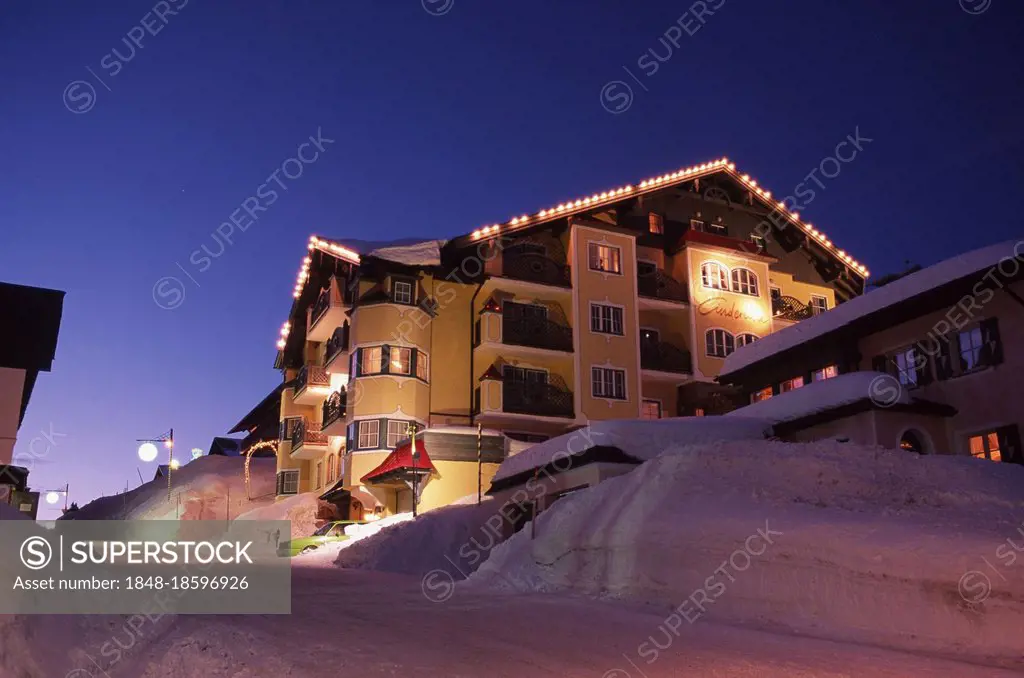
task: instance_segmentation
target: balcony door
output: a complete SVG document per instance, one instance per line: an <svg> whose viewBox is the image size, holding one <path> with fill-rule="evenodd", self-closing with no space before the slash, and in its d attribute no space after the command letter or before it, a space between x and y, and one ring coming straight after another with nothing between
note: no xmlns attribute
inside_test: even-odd
<svg viewBox="0 0 1024 678"><path fill-rule="evenodd" d="M503 365L503 379L506 384L519 384L546 385L548 382L548 373L544 370L517 367L509 365Z"/></svg>
<svg viewBox="0 0 1024 678"><path fill-rule="evenodd" d="M548 316L548 310L545 306L533 304L525 304L513 302L504 302L502 306L504 319L546 320Z"/></svg>

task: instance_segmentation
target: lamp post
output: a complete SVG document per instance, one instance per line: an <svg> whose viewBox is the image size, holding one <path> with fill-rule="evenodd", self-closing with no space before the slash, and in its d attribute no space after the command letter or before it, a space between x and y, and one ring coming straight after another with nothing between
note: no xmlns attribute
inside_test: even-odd
<svg viewBox="0 0 1024 678"><path fill-rule="evenodd" d="M158 437L150 439L139 439L135 442L143 443L138 447L138 454L141 460L147 462L151 462L155 460L157 456L157 452L156 443L163 443L168 450L167 491L168 502L171 497L171 480L172 472L175 467L175 461L173 455L174 439L172 427L169 432Z"/></svg>
<svg viewBox="0 0 1024 678"><path fill-rule="evenodd" d="M411 453L413 469L412 504L412 511L414 519L417 515L418 475L417 463L418 453L416 446L416 424L410 423L407 428L407 432L411 437Z"/></svg>
<svg viewBox="0 0 1024 678"><path fill-rule="evenodd" d="M69 483L68 483L63 487L52 490L45 491L45 499L48 504L56 504L59 500L60 496L63 495L65 499L64 506L64 512L67 512L68 505Z"/></svg>

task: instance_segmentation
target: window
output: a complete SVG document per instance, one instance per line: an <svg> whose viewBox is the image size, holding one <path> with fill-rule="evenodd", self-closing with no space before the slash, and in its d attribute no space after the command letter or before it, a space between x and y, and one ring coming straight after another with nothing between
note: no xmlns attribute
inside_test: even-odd
<svg viewBox="0 0 1024 678"><path fill-rule="evenodd" d="M781 289L776 286L770 286L770 296L773 301L780 300L782 296Z"/></svg>
<svg viewBox="0 0 1024 678"><path fill-rule="evenodd" d="M658 234L662 234L664 231L663 219L662 215L654 213L649 213L649 229L650 233Z"/></svg>
<svg viewBox="0 0 1024 678"><path fill-rule="evenodd" d="M966 373L985 366L982 363L982 350L984 345L981 328L978 326L959 333L958 340L961 372Z"/></svg>
<svg viewBox="0 0 1024 678"><path fill-rule="evenodd" d="M713 357L726 357L734 351L734 345L735 341L732 334L722 329L713 329L707 331L705 335L706 345L706 355Z"/></svg>
<svg viewBox="0 0 1024 678"><path fill-rule="evenodd" d="M705 412L704 408L698 407L694 409L694 414L693 416L699 417L703 417L705 416Z"/></svg>
<svg viewBox="0 0 1024 678"><path fill-rule="evenodd" d="M707 224L707 230L712 233L720 235L727 235L728 231L727 227L722 221L720 217L712 223Z"/></svg>
<svg viewBox="0 0 1024 678"><path fill-rule="evenodd" d="M736 336L736 348L741 347L753 343L759 339L758 336L751 333L743 333Z"/></svg>
<svg viewBox="0 0 1024 678"><path fill-rule="evenodd" d="M823 313L828 310L828 302L827 297L816 295L811 295L810 300L810 307L813 315L818 315Z"/></svg>
<svg viewBox="0 0 1024 678"><path fill-rule="evenodd" d="M713 262L705 262L701 267L702 283L704 287L708 288L725 290L729 290L729 280L726 268L720 264Z"/></svg>
<svg viewBox="0 0 1024 678"><path fill-rule="evenodd" d="M392 290L392 299L395 303L406 304L413 304L413 283L406 281L394 280Z"/></svg>
<svg viewBox="0 0 1024 678"><path fill-rule="evenodd" d="M389 372L392 374L407 375L411 374L411 358L412 352L410 348L396 347L391 347L390 352L390 363Z"/></svg>
<svg viewBox="0 0 1024 678"><path fill-rule="evenodd" d="M429 355L420 351L417 352L416 372L416 376L420 379L426 382L429 381Z"/></svg>
<svg viewBox="0 0 1024 678"><path fill-rule="evenodd" d="M409 426L409 422L398 420L391 420L387 422L387 430L386 447L393 449L397 446L400 441L409 436L408 430Z"/></svg>
<svg viewBox="0 0 1024 678"><path fill-rule="evenodd" d="M770 386L765 388L759 391L755 392L751 395L751 402L754 403L769 399L773 396L773 390Z"/></svg>
<svg viewBox="0 0 1024 678"><path fill-rule="evenodd" d="M589 266L591 270L619 274L621 274L621 252L620 248L591 242L589 245Z"/></svg>
<svg viewBox="0 0 1024 678"><path fill-rule="evenodd" d="M650 420L662 418L662 406L660 401L656 400L650 400L646 399L642 401L641 407L640 418Z"/></svg>
<svg viewBox="0 0 1024 678"><path fill-rule="evenodd" d="M756 248L759 253L766 250L767 243L765 237L756 233L752 233L749 237L751 242Z"/></svg>
<svg viewBox="0 0 1024 678"><path fill-rule="evenodd" d="M593 397L620 400L626 400L625 379L625 370L610 368L592 367L592 385Z"/></svg>
<svg viewBox="0 0 1024 678"><path fill-rule="evenodd" d="M972 436L969 439L969 447L971 455L976 458L987 459L998 462L1002 460L1002 452L998 433L994 431Z"/></svg>
<svg viewBox="0 0 1024 678"><path fill-rule="evenodd" d="M546 384L548 380L548 374L545 370L517 367L509 365L504 365L502 373L504 380L514 383L535 383Z"/></svg>
<svg viewBox="0 0 1024 678"><path fill-rule="evenodd" d="M691 230L699 231L703 232L705 229L705 225L703 221L698 219L691 219L690 226Z"/></svg>
<svg viewBox="0 0 1024 678"><path fill-rule="evenodd" d="M382 347L378 346L377 347L361 348L360 353L361 358L360 375L374 374L378 374L382 372Z"/></svg>
<svg viewBox="0 0 1024 678"><path fill-rule="evenodd" d="M915 348L911 347L900 351L895 354L892 359L897 369L897 376L901 384L907 386L917 386L919 379L919 364Z"/></svg>
<svg viewBox="0 0 1024 678"><path fill-rule="evenodd" d="M656 263L650 261L638 260L637 265L637 274L639 278L654 277L657 273L658 268Z"/></svg>
<svg viewBox="0 0 1024 678"><path fill-rule="evenodd" d="M591 303L591 332L610 334L621 336L624 334L623 325L623 309L620 307Z"/></svg>
<svg viewBox="0 0 1024 678"><path fill-rule="evenodd" d="M741 268L737 268L732 271L732 288L734 292L755 296L759 296L758 281L757 275L748 269Z"/></svg>
<svg viewBox="0 0 1024 678"><path fill-rule="evenodd" d="M373 449L379 447L379 434L380 422L377 420L365 420L358 422L358 432L357 447L361 449Z"/></svg>
<svg viewBox="0 0 1024 678"><path fill-rule="evenodd" d="M315 473L315 488L320 488L323 483L323 464L322 460L316 462Z"/></svg>
<svg viewBox="0 0 1024 678"><path fill-rule="evenodd" d="M804 386L804 377L795 377L795 378L784 381L780 384L780 393L785 393Z"/></svg>
<svg viewBox="0 0 1024 678"><path fill-rule="evenodd" d="M277 478L278 489L277 493L280 495L293 495L298 493L299 485L299 470L288 470L279 472Z"/></svg>
<svg viewBox="0 0 1024 678"><path fill-rule="evenodd" d="M823 381L838 376L838 369L837 365L831 365L812 372L812 381Z"/></svg>

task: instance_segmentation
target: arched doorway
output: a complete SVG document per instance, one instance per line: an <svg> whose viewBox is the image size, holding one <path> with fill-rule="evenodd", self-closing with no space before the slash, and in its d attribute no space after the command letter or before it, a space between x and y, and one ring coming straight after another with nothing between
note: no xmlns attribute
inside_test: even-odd
<svg viewBox="0 0 1024 678"><path fill-rule="evenodd" d="M920 454L924 454L928 453L925 436L921 433L913 429L908 429L901 436L899 442L900 449L910 452L914 452Z"/></svg>

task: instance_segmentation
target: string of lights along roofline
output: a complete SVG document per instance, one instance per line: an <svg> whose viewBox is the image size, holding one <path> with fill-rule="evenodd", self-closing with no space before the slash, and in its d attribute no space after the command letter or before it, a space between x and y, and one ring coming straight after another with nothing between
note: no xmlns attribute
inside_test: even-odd
<svg viewBox="0 0 1024 678"><path fill-rule="evenodd" d="M610 202L615 202L625 195L642 194L656 190L666 185L696 178L711 172L725 170L755 194L767 201L771 199L771 192L759 186L758 182L747 174L738 175L734 164L725 158L681 169L675 172L643 180L636 188L631 184L597 194L562 203L550 208L540 210L534 215L520 215L503 224L493 224L474 230L469 236L475 240L492 237L502 231L510 229L517 230L528 224L537 223L572 214ZM865 279L870 275L869 270L844 251L836 247L824 233L809 223L801 222L799 213L789 211L783 201L774 205L788 219ZM358 253L313 235L309 241L308 248L311 252L317 249L357 264L361 261ZM308 278L312 257L307 255L301 264L292 297L299 298ZM285 322L281 329L281 336L277 343L278 349L284 349L291 327L289 322Z"/></svg>

